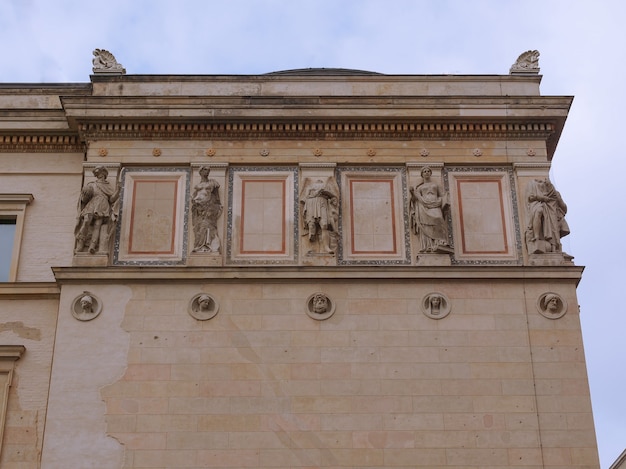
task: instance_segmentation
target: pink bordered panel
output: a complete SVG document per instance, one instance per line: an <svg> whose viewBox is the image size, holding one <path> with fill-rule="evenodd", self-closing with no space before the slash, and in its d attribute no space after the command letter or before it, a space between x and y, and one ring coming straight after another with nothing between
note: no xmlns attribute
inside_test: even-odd
<svg viewBox="0 0 626 469"><path fill-rule="evenodd" d="M244 255L284 255L286 251L286 184L286 180L262 179L250 179L241 181L241 228L239 240L239 252Z"/></svg>
<svg viewBox="0 0 626 469"><path fill-rule="evenodd" d="M175 225L177 206L178 180L149 179L143 180L133 180L133 191L134 195L130 209L130 227L128 247L128 255L172 255L175 251Z"/></svg>
<svg viewBox="0 0 626 469"><path fill-rule="evenodd" d="M124 183L122 218L117 256L118 263L131 262L147 263L172 262L182 262L184 249L185 214L188 172L175 170L169 171L127 171L123 173Z"/></svg>
<svg viewBox="0 0 626 469"><path fill-rule="evenodd" d="M508 172L477 172L468 174L450 173L450 188L453 202L452 207L453 217L455 256L457 260L481 259L488 260L516 260L518 255L516 247L514 225L514 214L511 201L511 189Z"/></svg>
<svg viewBox="0 0 626 469"><path fill-rule="evenodd" d="M232 209L228 253L231 262L281 261L290 262L295 260L294 233L294 171L256 171L252 170L240 171L235 170L232 174L231 182L232 198Z"/></svg>
<svg viewBox="0 0 626 469"><path fill-rule="evenodd" d="M403 190L401 171L357 171L359 172L342 172L342 255L344 260L403 260L406 254L405 237L405 229L403 213L404 206L402 194Z"/></svg>

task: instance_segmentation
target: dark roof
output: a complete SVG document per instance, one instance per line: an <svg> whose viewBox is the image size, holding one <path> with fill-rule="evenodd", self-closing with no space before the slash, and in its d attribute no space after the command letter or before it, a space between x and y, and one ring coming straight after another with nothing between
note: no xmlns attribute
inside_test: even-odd
<svg viewBox="0 0 626 469"><path fill-rule="evenodd" d="M277 71L268 73L265 75L336 75L384 75L381 73L354 69L336 68L305 68L301 69L296 69Z"/></svg>

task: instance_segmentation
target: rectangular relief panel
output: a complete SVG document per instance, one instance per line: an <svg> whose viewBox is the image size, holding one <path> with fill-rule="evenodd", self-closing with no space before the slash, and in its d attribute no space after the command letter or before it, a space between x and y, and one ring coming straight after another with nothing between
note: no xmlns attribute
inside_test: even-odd
<svg viewBox="0 0 626 469"><path fill-rule="evenodd" d="M273 170L265 168L237 168L230 171L229 178L230 200L232 204L229 213L227 255L229 263L294 263L296 258L297 227L294 223L295 218L296 168L277 168Z"/></svg>
<svg viewBox="0 0 626 469"><path fill-rule="evenodd" d="M121 223L118 228L118 236L116 244L115 264L182 264L185 259L187 237L184 234L186 230L189 193L189 169L161 168L159 169L125 169L122 174L122 206L120 215Z"/></svg>
<svg viewBox="0 0 626 469"><path fill-rule="evenodd" d="M454 238L454 255L456 261L468 261L474 264L478 262L516 263L520 260L521 248L518 231L517 210L512 209L516 202L512 189L512 172L503 169L483 170L453 168L447 172L452 202L451 206Z"/></svg>
<svg viewBox="0 0 626 469"><path fill-rule="evenodd" d="M345 264L354 263L409 263L408 254L408 230L405 221L407 217L405 199L402 195L406 192L405 187L404 168L358 169L343 168L339 170L341 177L341 239L340 262Z"/></svg>

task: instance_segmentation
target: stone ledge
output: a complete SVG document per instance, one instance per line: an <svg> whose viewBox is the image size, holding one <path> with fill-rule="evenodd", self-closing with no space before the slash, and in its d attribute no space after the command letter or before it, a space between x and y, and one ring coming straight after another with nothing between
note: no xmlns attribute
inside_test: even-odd
<svg viewBox="0 0 626 469"><path fill-rule="evenodd" d="M0 299L21 299L24 297L28 297L28 299L57 299L60 295L60 289L57 283L51 282L8 282L4 283L0 283Z"/></svg>
<svg viewBox="0 0 626 469"><path fill-rule="evenodd" d="M221 267L216 269L205 266L199 267L135 267L131 266L102 268L94 267L56 267L52 269L58 284L110 283L123 282L149 283L153 281L181 282L200 281L234 282L244 280L258 280L266 282L303 281L367 280L390 281L420 279L431 280L540 280L574 280L578 285L585 267L577 266L544 266L540 267L498 266L488 266L430 266L426 268L388 266L324 267L305 268L294 266L254 267Z"/></svg>

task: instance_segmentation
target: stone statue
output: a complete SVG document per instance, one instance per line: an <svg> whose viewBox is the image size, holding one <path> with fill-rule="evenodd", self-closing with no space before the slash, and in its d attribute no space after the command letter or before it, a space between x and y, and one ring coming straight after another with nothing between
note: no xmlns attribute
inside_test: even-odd
<svg viewBox="0 0 626 469"><path fill-rule="evenodd" d="M538 60L540 53L536 50L530 50L525 52L520 55L515 63L511 66L510 71L511 74L516 73L528 74L529 73L539 73L540 69L539 67Z"/></svg>
<svg viewBox="0 0 626 469"><path fill-rule="evenodd" d="M449 208L448 196L437 183L431 181L432 171L430 167L426 166L421 169L422 182L410 188L411 198L410 202L411 218L411 226L414 233L418 236L420 243L420 253L452 253L448 238L448 229L446 215Z"/></svg>
<svg viewBox="0 0 626 469"><path fill-rule="evenodd" d="M303 234L310 244L311 248L308 254L326 254L333 255L336 249L338 233L338 204L339 192L334 178L329 178L326 182L320 178L312 181L307 177L301 196Z"/></svg>
<svg viewBox="0 0 626 469"><path fill-rule="evenodd" d="M93 73L102 73L125 74L126 72L122 65L118 63L113 54L106 50L102 49L96 49L93 51L94 59L92 60L93 68Z"/></svg>
<svg viewBox="0 0 626 469"><path fill-rule="evenodd" d="M531 180L526 189L527 210L529 221L525 236L529 254L556 253L562 252L562 247L560 239L570 233L569 227L564 217L567 211L567 206L563 201L560 194L547 178Z"/></svg>
<svg viewBox="0 0 626 469"><path fill-rule="evenodd" d="M217 221L223 210L219 195L219 183L214 179L209 179L210 168L204 165L199 171L202 180L195 186L191 202L192 220L194 235L194 243L193 252L213 252L217 253L221 252L221 242L218 234Z"/></svg>
<svg viewBox="0 0 626 469"><path fill-rule="evenodd" d="M107 180L108 170L103 166L98 166L93 171L96 181L89 182L82 189L78 205L78 217L75 232L76 244L75 253L83 252L86 245L90 254L98 252L104 253L108 252L108 242L114 230L118 215L119 186L116 190Z"/></svg>

